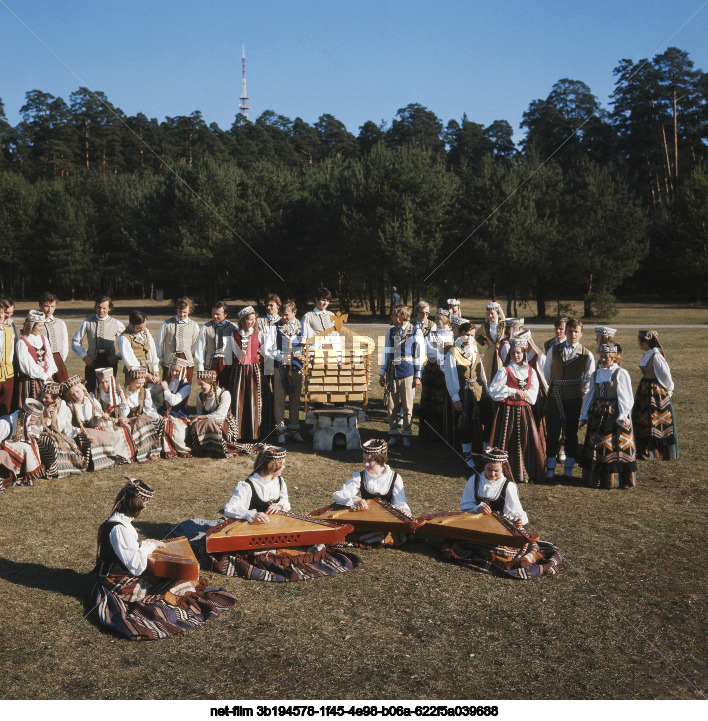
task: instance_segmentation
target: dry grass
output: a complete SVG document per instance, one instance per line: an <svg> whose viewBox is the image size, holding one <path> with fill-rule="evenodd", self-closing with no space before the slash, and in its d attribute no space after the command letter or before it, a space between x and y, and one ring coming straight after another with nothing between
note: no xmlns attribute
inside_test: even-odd
<svg viewBox="0 0 708 721"><path fill-rule="evenodd" d="M106 516L124 471L112 470L61 481L47 480L30 489L16 488L0 495L0 699L123 698L487 698L696 698L706 691L706 602L702 581L706 565L705 522L705 444L706 336L702 330L671 330L661 334L677 384L675 399L680 426L681 460L671 464L641 463L636 490L607 492L559 485L522 487L521 496L533 529L558 545L566 559L556 576L525 583L488 577L441 561L422 543L396 550L360 551L365 563L352 573L295 584L265 584L207 574L213 582L235 592L238 606L197 630L155 643L129 643L84 619L83 600L90 588L97 524ZM159 491L151 507L135 524L143 536L163 536L178 521L191 517L217 518L235 483L249 473L248 461L177 459L131 468ZM465 480L462 464L441 445L419 442L411 452L393 452L392 464L402 473L413 514L456 508ZM321 506L359 464L358 452L314 453L310 447L292 447L286 472L293 508L301 512ZM384 416L376 384L364 436L382 432ZM639 352L627 331L625 363L637 385Z"/></svg>

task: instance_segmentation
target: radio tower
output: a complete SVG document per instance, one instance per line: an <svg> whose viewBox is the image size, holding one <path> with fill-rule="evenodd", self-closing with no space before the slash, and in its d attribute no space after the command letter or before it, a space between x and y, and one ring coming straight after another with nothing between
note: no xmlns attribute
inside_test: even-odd
<svg viewBox="0 0 708 721"><path fill-rule="evenodd" d="M242 86L240 98L241 102L239 106L239 110L244 117L248 120L249 104L249 97L247 93L246 78L246 68L245 45L242 45Z"/></svg>

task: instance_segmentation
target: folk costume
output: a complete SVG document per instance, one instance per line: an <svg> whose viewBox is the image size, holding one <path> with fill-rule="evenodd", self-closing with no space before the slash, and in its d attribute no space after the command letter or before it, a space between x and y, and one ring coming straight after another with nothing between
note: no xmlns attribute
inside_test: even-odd
<svg viewBox="0 0 708 721"><path fill-rule="evenodd" d="M244 331L239 327L232 333L231 342L233 357L232 375L230 384L232 412L236 420L239 439L245 441L257 441L261 433L262 407L262 389L263 385L260 350L263 344L263 334L254 327ZM239 311L239 318L254 313L250 306Z"/></svg>
<svg viewBox="0 0 708 721"><path fill-rule="evenodd" d="M0 326L0 416L9 414L14 410L13 405L13 395L16 377L15 379L14 359L15 357L15 341L12 327L3 323Z"/></svg>
<svg viewBox="0 0 708 721"><path fill-rule="evenodd" d="M637 446L637 455L640 460L677 460L679 456L678 438L675 415L671 399L674 389L674 383L656 331L639 331L639 339L655 345L644 352L639 364L642 375L635 397L632 419Z"/></svg>
<svg viewBox="0 0 708 721"><path fill-rule="evenodd" d="M200 328L196 322L189 318L181 319L176 314L162 323L155 340L156 350L159 361L163 368L163 380L168 380L168 375L170 360L174 355L187 361L186 372L185 376L188 383L192 383L196 349Z"/></svg>
<svg viewBox="0 0 708 721"><path fill-rule="evenodd" d="M578 425L584 396L590 389L595 363L593 354L579 342L573 346L567 340L551 347L547 353L544 369L544 375L549 386L546 425L546 450L547 454L546 467L546 478L552 478L555 472L557 455L563 433L566 456L565 463L565 477L571 477L578 448Z"/></svg>
<svg viewBox="0 0 708 721"><path fill-rule="evenodd" d="M47 338L57 370L52 379L60 384L69 378L65 363L69 350L68 332L66 324L63 320L52 316L45 316L42 334Z"/></svg>
<svg viewBox="0 0 708 721"><path fill-rule="evenodd" d="M484 348L482 362L486 378L490 379L494 377L501 366L502 362L499 351L504 340L506 323L504 314L499 303L491 302L486 307L486 311L496 310L498 319L496 322L485 321L476 337L476 341L479 346Z"/></svg>
<svg viewBox="0 0 708 721"><path fill-rule="evenodd" d="M510 479L516 483L539 482L544 476L546 451L544 437L539 431L532 409L537 399L539 388L538 380L534 370L526 359L520 365L508 358L504 366L498 371L489 387L489 394L495 402L496 410L489 438L489 445L507 452L509 457ZM513 337L510 341L512 347L521 347L526 351L527 345L525 341Z"/></svg>
<svg viewBox="0 0 708 721"><path fill-rule="evenodd" d="M399 433L404 438L404 445L409 444L412 433L412 419L415 390L414 379L421 379L425 356L425 341L420 330L415 328L410 322L406 321L401 325L396 325L387 331L381 362L380 377L384 379L387 396L387 404L389 428L389 445L394 444ZM402 426L399 431L398 420L402 408Z"/></svg>
<svg viewBox="0 0 708 721"><path fill-rule="evenodd" d="M250 580L274 582L291 582L338 574L352 570L361 564L361 559L354 554L342 551L330 545L320 544L307 547L291 546L261 550L224 552L209 555L213 571ZM265 513L271 505L277 504L286 512L290 510L287 487L283 478L279 476L271 479L263 479L259 473L255 472L244 481L238 483L231 498L224 507L225 517L252 522L256 513ZM285 449L266 445L259 451L255 464L256 469L273 460L285 458ZM179 525L175 531L184 532L187 537L193 536L192 530L216 525L212 522L200 522L196 520ZM200 555L206 555L203 537L200 533L196 539L197 551ZM254 533L260 526L267 530L267 524L253 523Z"/></svg>
<svg viewBox="0 0 708 721"><path fill-rule="evenodd" d="M636 450L631 420L633 401L631 379L628 372L613 362L609 368L599 367L593 372L592 385L584 400L580 420L588 422L585 441L578 462L583 469L583 479L586 486L612 488L636 486ZM603 345L599 348L602 353L618 353L618 345Z"/></svg>
<svg viewBox="0 0 708 721"><path fill-rule="evenodd" d="M124 461L129 462L136 459L137 451L131 428L126 420L130 410L126 401L124 391L115 381L112 368L108 367L96 370L97 386L97 391L92 395L100 404L103 411L111 422L104 425L104 429L110 436L116 455ZM100 383L107 380L109 384L109 390L105 390Z"/></svg>
<svg viewBox="0 0 708 721"><path fill-rule="evenodd" d="M99 622L104 626L134 641L160 639L194 628L235 605L237 599L223 588L210 586L204 577L195 582L153 577L146 573L148 557L156 547L152 541L138 542L138 535L132 524L132 518L116 510L126 495L135 495L148 500L154 493L153 489L137 479L131 479L118 496L112 514L99 526L97 546L96 582L91 592L90 605L96 608Z"/></svg>
<svg viewBox="0 0 708 721"><path fill-rule="evenodd" d="M61 385L53 381L49 381L43 386L42 395L50 393L52 401L49 405L45 406L41 420L41 432L37 439L37 444L42 464L45 468L47 477L60 479L68 476L81 474L88 469L88 462L84 457L74 439L77 433L71 422L71 413L64 401L59 398Z"/></svg>
<svg viewBox="0 0 708 721"><path fill-rule="evenodd" d="M119 461L113 444L111 435L114 429L111 419L103 411L99 401L90 395L83 384L81 377L77 375L71 377L62 384L62 390L68 407L72 415L72 424L76 430L76 440L82 454L89 464L89 470L96 471L115 466ZM77 385L83 390L83 398L80 402L76 402L69 397L69 389Z"/></svg>
<svg viewBox="0 0 708 721"><path fill-rule="evenodd" d="M164 394L164 405L158 410L162 418L162 454L164 458L185 457L192 457L191 450L187 444L186 438L189 419L186 411L191 390L191 386L185 378L188 367L188 361L175 355L171 358L169 367L170 375ZM180 372L177 378L171 376L171 368L178 368Z"/></svg>
<svg viewBox="0 0 708 721"><path fill-rule="evenodd" d="M300 432L300 411L303 377L303 344L301 323L296 318L287 324L282 318L272 325L266 338L265 355L274 365L274 419L278 443L284 442L286 429L285 418L286 397L289 401L288 406L289 413L287 429L293 438L301 440ZM290 357L288 361L283 361L286 356Z"/></svg>
<svg viewBox="0 0 708 721"><path fill-rule="evenodd" d="M305 313L301 320L302 334L303 342L323 331L328 329L334 326L334 322L335 316L329 310L320 310L313 308L312 310Z"/></svg>
<svg viewBox="0 0 708 721"><path fill-rule="evenodd" d="M16 344L16 357L19 368L19 375L17 380L20 385L20 402L27 398L39 398L44 381L52 380L57 371L49 342L39 331L20 336ZM25 327L29 325L33 328L35 324L44 323L45 316L42 312L31 310L28 315Z"/></svg>
<svg viewBox="0 0 708 721"><path fill-rule="evenodd" d="M142 367L130 368L126 376L127 383L124 393L127 415L126 420L129 426L134 446L134 453L133 460L137 462L151 461L159 458L161 449L161 427L162 421L155 407L152 396L143 385L131 391L130 384L131 379L138 379L146 377L146 370Z"/></svg>
<svg viewBox="0 0 708 721"><path fill-rule="evenodd" d="M481 358L474 344L465 345L459 337L445 356L444 370L447 393L447 409L445 417L446 438L455 448L460 447L465 461L469 467L475 467L471 454L483 452L482 410L480 405L489 399L487 380ZM454 402L459 402L463 405L460 411L454 409Z"/></svg>
<svg viewBox="0 0 708 721"><path fill-rule="evenodd" d="M278 380L273 359L266 354L267 339L270 331L281 319L279 314L271 315L267 313L263 316L259 316L256 320L256 328L260 331L263 344L261 349L262 367L262 408L261 435L268 435L276 425L274 418L275 387Z"/></svg>
<svg viewBox="0 0 708 721"><path fill-rule="evenodd" d="M41 418L44 406L37 399L26 399L23 408L8 415L0 417L0 491L15 485L33 486L36 479L46 477L45 467L42 463L36 438L41 433Z"/></svg>
<svg viewBox="0 0 708 721"><path fill-rule="evenodd" d="M213 319L201 325L194 355L197 371L203 371L212 370L216 371L218 385L222 388L227 388L230 380L233 355L230 338L236 327L228 319L217 324Z"/></svg>
<svg viewBox="0 0 708 721"><path fill-rule="evenodd" d="M452 330L444 324L441 328L435 327L425 336L427 361L424 366L421 379L421 392L419 404L419 434L421 438L427 438L431 440L442 440L445 436L445 409L448 395L445 383L444 365L445 355L452 346L454 341ZM439 308L435 314L449 318L449 311Z"/></svg>
<svg viewBox="0 0 708 721"><path fill-rule="evenodd" d="M562 557L554 545L546 541L529 542L520 549L469 541L447 540L439 547L442 558L477 571L518 580L528 580L542 576L555 574ZM466 484L460 503L460 510L473 513L481 512L482 502L512 522L520 519L523 525L529 521L520 503L516 484L504 476L495 481L491 481L483 473L473 475ZM506 467L507 457L505 453L490 446L485 453L484 462L500 462Z"/></svg>
<svg viewBox="0 0 708 721"><path fill-rule="evenodd" d="M505 320L505 332L504 337L499 346L499 356L502 364L504 364L508 356L510 345L510 340L520 334L523 330L525 319L523 318L517 318L507 317Z"/></svg>
<svg viewBox="0 0 708 721"><path fill-rule="evenodd" d="M71 344L73 352L83 361L88 356L93 359L94 365L85 367L86 383L86 388L91 391L95 390L96 382L95 369L112 366L115 376L119 359L116 348L116 339L125 329L125 325L120 321L108 315L103 318L94 315L85 319L79 326L73 337ZM83 348L83 339L87 338L87 349Z"/></svg>
<svg viewBox="0 0 708 721"><path fill-rule="evenodd" d="M231 411L231 393L218 386L218 375L216 370L202 370L197 372L199 380L207 381L211 386L210 392L206 395L200 391L196 398L196 405L197 417L190 422L187 435L187 441L194 456L226 457L237 454L238 450L235 446L237 439L237 429L235 420Z"/></svg>
<svg viewBox="0 0 708 721"><path fill-rule="evenodd" d="M123 361L123 372L127 375L129 368L144 367L152 375L160 376L160 365L155 342L147 326L140 332L136 332L130 324L127 328L121 333L116 342L118 353ZM159 394L160 388L155 384L150 384L146 387L154 395Z"/></svg>

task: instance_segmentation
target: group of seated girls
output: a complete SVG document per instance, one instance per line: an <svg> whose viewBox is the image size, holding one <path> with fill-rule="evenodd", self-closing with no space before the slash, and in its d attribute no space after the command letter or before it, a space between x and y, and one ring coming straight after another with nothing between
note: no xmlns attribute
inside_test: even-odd
<svg viewBox="0 0 708 721"><path fill-rule="evenodd" d="M147 372L143 366L126 369L124 388L117 383L111 367L96 369L97 385L95 393L89 393L82 378L76 374L61 384L51 379L44 382L38 398L26 398L20 409L0 418L0 473L3 489L14 484L31 485L37 477L64 477L89 470L96 471L124 463L143 462L163 457L203 455L224 457L238 452L230 408L230 393L217 386L216 371L198 371L199 394L196 399L197 416L190 420L185 411L192 387L184 377L187 361L174 355L170 361L168 379L161 383L162 406L156 407L153 394L145 388Z"/></svg>

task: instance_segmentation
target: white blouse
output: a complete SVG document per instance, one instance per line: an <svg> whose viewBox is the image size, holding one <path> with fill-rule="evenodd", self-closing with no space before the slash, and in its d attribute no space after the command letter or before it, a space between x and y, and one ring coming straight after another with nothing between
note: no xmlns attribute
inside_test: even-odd
<svg viewBox="0 0 708 721"><path fill-rule="evenodd" d="M158 420L159 416L156 409L150 392L146 390L143 406L143 413L148 416L152 420ZM129 409L138 408L140 403L140 389L130 392L127 387L125 390L125 400Z"/></svg>
<svg viewBox="0 0 708 721"><path fill-rule="evenodd" d="M511 362L508 367L516 378L521 381L528 384L525 389L526 393L526 400L530 405L534 405L537 399L539 387L537 375L532 369L529 375L529 368L528 363L521 365ZM489 387L489 391L490 395L494 401L500 401L509 397L510 394L517 391L507 386L507 372L506 367L502 367L497 371L492 382Z"/></svg>
<svg viewBox="0 0 708 721"><path fill-rule="evenodd" d="M282 481L282 495L281 491L281 477L265 480L257 473L253 473L249 478L253 485L260 500L272 504L279 504L285 512L290 511L291 507L289 502L286 482ZM228 518L251 521L258 511L249 508L251 503L252 495L251 487L246 481L241 481L236 486L231 498L224 507L224 515Z"/></svg>
<svg viewBox="0 0 708 721"><path fill-rule="evenodd" d="M361 472L354 472L349 480L337 491L333 495L334 502L343 506L354 507L354 499L360 499L361 483L362 483ZM392 480L392 476L395 472L387 464L383 473L379 476L375 476L364 470L365 477L364 482L367 492L374 494L385 494L388 490ZM399 474L393 485L391 505L397 508L410 516L411 512L406 500L405 491L401 478Z"/></svg>
<svg viewBox="0 0 708 721"><path fill-rule="evenodd" d="M620 368L617 375L617 391L619 411L618 421L628 422L630 417L634 401L631 380L629 373L624 369ZM596 395L596 388L598 383L603 383L609 381L617 368L617 364L614 364L609 368L598 367L596 371L595 382L586 395L583 402L580 418L580 420L587 420L590 407Z"/></svg>
<svg viewBox="0 0 708 721"><path fill-rule="evenodd" d="M426 343L426 354L429 362L434 362L441 368L444 366L445 354L443 350L444 345L453 345L454 339L452 330L448 328L439 329L436 327L429 333L425 339Z"/></svg>
<svg viewBox="0 0 708 721"><path fill-rule="evenodd" d="M528 517L521 505L519 498L517 485L513 482L509 482L506 493L503 515L513 521L520 517L523 525L528 524ZM506 480L503 475L498 481L489 481L483 472L479 477L478 491L479 495L491 500L497 500ZM474 513L479 512L479 506L475 500L475 480L477 476L473 475L468 481L464 489L460 503L460 510Z"/></svg>
<svg viewBox="0 0 708 721"><path fill-rule="evenodd" d="M448 352L445 357L444 366L445 380L448 393L453 402L460 401L460 383L457 371L457 362L453 353ZM477 364L479 357L476 344L474 342L469 346L472 350L471 361L473 366ZM480 366L481 377L476 380L485 387L487 387L487 380L483 366ZM464 346L459 338L455 341L455 346L462 351Z"/></svg>
<svg viewBox="0 0 708 721"><path fill-rule="evenodd" d="M43 335L31 334L17 341L16 348L18 362L21 372L30 378L43 381L50 380L57 371L57 367L55 363L49 342ZM28 342L36 349L40 349L44 348L46 352L45 359L45 363L47 367L46 373L40 364L37 363L31 355L24 340Z"/></svg>
<svg viewBox="0 0 708 721"><path fill-rule="evenodd" d="M231 403L231 395L229 391L221 390L218 396L218 401L216 395L207 396L202 406L201 393L196 396L196 407L197 415L205 415L209 418L221 423L226 419Z"/></svg>
<svg viewBox="0 0 708 721"><path fill-rule="evenodd" d="M640 367L647 365L653 359L655 373L658 381L668 393L669 397L673 395L674 385L669 366L664 356L658 348L653 348L646 351L639 363Z"/></svg>
<svg viewBox="0 0 708 721"><path fill-rule="evenodd" d="M157 547L152 541L146 540L139 544L137 530L133 527L131 518L116 511L107 521L111 522L118 521L118 524L111 529L109 537L113 549L118 557L132 575L138 576L146 570L148 557Z"/></svg>

